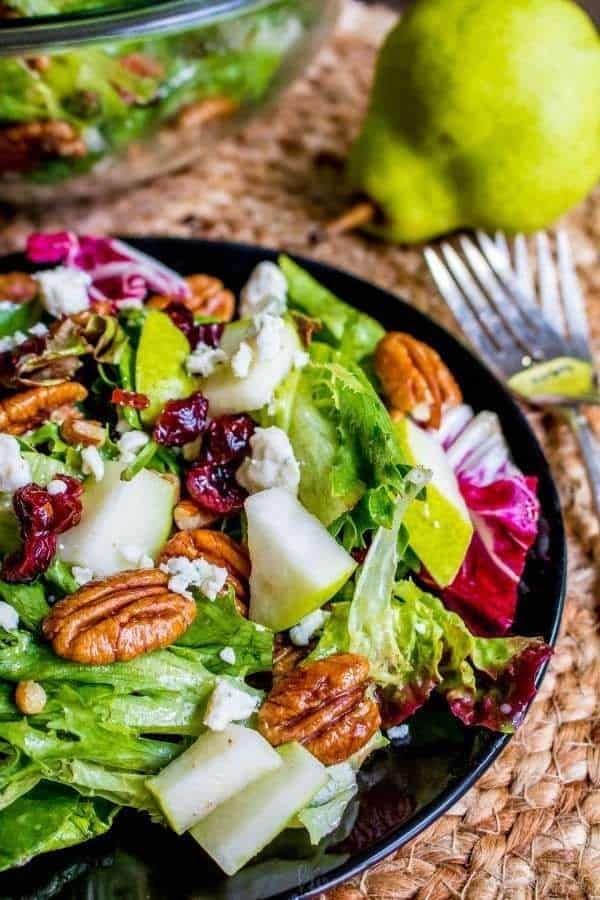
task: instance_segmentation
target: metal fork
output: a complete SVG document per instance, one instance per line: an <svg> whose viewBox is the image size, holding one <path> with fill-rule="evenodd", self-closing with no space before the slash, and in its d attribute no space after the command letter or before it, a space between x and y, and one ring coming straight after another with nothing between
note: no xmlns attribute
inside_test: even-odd
<svg viewBox="0 0 600 900"><path fill-rule="evenodd" d="M585 308L566 232L558 231L556 237L556 263L553 259L550 241L545 233L536 234L536 254L537 284L530 266L527 242L521 234L516 237L512 247L501 232L493 239L483 232L476 232L476 241L467 236L458 237L459 253L450 242L442 243L437 254L431 247L425 250L426 261L436 284L466 336L490 367L505 381L535 364L563 357L576 358L593 366ZM595 389L577 396L527 397L530 403L549 409L569 424L578 443L587 471L595 513L600 520L600 446L583 411L584 404L600 404L600 393Z"/></svg>

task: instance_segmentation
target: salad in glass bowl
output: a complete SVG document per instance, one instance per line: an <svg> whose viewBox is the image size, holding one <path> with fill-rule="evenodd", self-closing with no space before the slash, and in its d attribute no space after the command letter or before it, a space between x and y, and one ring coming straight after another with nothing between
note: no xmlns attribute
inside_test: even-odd
<svg viewBox="0 0 600 900"><path fill-rule="evenodd" d="M190 163L215 139L256 112L307 63L334 21L339 0L226 0L222 3L191 0L147 0L133 4L115 0L4 0L0 5L0 197L14 203L62 200L79 195L104 194Z"/></svg>
<svg viewBox="0 0 600 900"><path fill-rule="evenodd" d="M0 862L6 870L51 850L76 844L107 831L122 808L131 808L193 841L231 876L286 832L317 846L340 827L367 759L398 736L405 738L435 696L461 724L510 733L521 721L550 648L540 639L510 634L526 557L536 538L540 513L535 480L515 468L496 415L467 407L455 376L434 349L406 332L390 331L335 296L288 256L258 264L238 297L210 273L183 277L120 240L67 233L30 235L27 246L29 270L0 274Z"/></svg>

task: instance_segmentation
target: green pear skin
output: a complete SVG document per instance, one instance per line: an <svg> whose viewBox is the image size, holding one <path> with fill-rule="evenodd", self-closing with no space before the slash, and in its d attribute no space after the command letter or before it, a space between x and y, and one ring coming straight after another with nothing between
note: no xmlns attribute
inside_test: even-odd
<svg viewBox="0 0 600 900"><path fill-rule="evenodd" d="M351 151L348 170L350 181L379 205L385 222L371 228L383 237L400 243L424 241L458 228L476 227L491 231L530 232L547 226L591 191L600 173L600 38L591 20L573 0L418 0L388 36L380 54L368 113L361 133Z"/></svg>

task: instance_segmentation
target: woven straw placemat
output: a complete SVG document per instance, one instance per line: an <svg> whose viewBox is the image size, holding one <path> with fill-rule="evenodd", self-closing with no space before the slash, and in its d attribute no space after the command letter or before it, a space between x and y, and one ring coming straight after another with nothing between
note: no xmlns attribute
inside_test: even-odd
<svg viewBox="0 0 600 900"><path fill-rule="evenodd" d="M581 464L567 428L534 414L530 417L549 455L561 493L569 532L569 565L568 598L561 639L542 688L523 727L494 766L455 808L416 840L350 884L322 896L324 900L386 900L465 897L469 900L533 900L537 898L600 898L600 641L596 605L600 541ZM341 176L344 157L364 111L377 46L394 17L381 7L366 9L346 0L340 28L308 73L264 120L250 125L240 137L226 141L193 168L101 202L87 203L34 216L0 211L0 252L22 246L25 235L33 228L148 234L198 235L274 245L340 265L403 296L452 329L454 325L428 278L419 250L394 247L357 235L327 237L321 226L344 208L347 201ZM599 191L566 219L586 293L597 350L600 345L600 196Z"/></svg>

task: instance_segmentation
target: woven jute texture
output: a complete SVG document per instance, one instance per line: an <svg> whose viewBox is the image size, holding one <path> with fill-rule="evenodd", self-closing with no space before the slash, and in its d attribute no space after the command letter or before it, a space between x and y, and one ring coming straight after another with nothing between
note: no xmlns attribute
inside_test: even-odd
<svg viewBox="0 0 600 900"><path fill-rule="evenodd" d="M496 764L467 796L422 836L354 882L322 896L322 900L381 900L463 898L470 900L533 900L537 898L600 898L600 640L596 607L600 538L591 511L582 466L567 428L533 414L530 418L549 455L563 501L569 537L568 599L560 642L544 683L523 727ZM428 278L419 250L392 247L356 234L328 238L322 225L343 210L348 201L342 175L343 160L364 112L377 46L394 17L382 8L364 9L347 0L339 29L308 73L262 121L252 123L240 137L226 141L192 169L106 200L63 209L54 208L37 217L0 212L0 252L20 246L31 227L76 229L81 231L187 235L231 239L274 245L318 258L349 269L397 293L453 329L453 323ZM566 219L586 293L596 348L600 346L600 191Z"/></svg>

